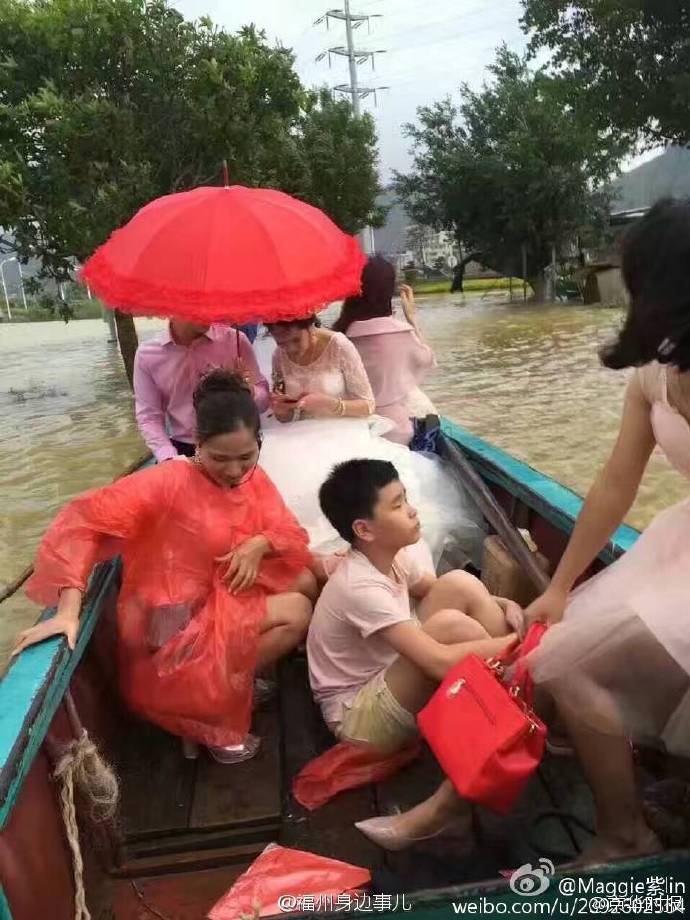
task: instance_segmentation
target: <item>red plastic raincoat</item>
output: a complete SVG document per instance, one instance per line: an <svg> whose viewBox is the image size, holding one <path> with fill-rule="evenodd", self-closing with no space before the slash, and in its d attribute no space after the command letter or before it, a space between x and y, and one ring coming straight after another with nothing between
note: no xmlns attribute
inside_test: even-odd
<svg viewBox="0 0 690 920"><path fill-rule="evenodd" d="M55 605L60 587L85 587L94 564L121 554L123 561L123 580L118 602L118 659L121 690L129 706L142 717L173 733L213 746L241 743L249 730L253 680L260 626L265 614L267 596L286 591L310 560L307 537L267 476L258 466L249 481L234 489L224 489L212 482L196 464L171 460L80 496L63 508L43 538L26 594L42 605ZM274 552L263 559L256 585L248 591L233 597L220 580L216 559L258 533L268 537Z"/></svg>

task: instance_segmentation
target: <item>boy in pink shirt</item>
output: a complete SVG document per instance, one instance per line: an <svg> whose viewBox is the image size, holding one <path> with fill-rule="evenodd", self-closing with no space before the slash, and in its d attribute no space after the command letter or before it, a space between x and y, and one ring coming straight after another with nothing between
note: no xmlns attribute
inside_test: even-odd
<svg viewBox="0 0 690 920"><path fill-rule="evenodd" d="M328 725L338 736L373 744L388 751L404 746L416 732L416 715L449 669L471 651L491 658L512 639L505 614L515 623L520 610L511 602L493 597L476 577L458 570L437 578L423 544L416 510L408 504L404 488L393 465L387 461L356 459L338 465L320 489L320 505L329 522L353 546L328 580L317 603L307 641L311 688ZM412 611L411 601L416 602L416 616Z"/></svg>
<svg viewBox="0 0 690 920"><path fill-rule="evenodd" d="M403 747L417 736L416 713L423 707L448 670L467 654L474 653L490 659L512 641L522 613L513 602L491 596L479 580L465 572L453 571L437 579L430 565L419 564L421 530L416 510L410 506L394 465L381 460L355 459L338 465L320 489L321 508L332 525L353 547L328 580L317 603L308 634L307 647L311 688L329 727L341 739L369 743L387 753ZM422 829L433 828L436 812L422 815ZM444 802L455 800L453 791L446 788ZM415 601L416 615L412 613L411 601Z"/></svg>

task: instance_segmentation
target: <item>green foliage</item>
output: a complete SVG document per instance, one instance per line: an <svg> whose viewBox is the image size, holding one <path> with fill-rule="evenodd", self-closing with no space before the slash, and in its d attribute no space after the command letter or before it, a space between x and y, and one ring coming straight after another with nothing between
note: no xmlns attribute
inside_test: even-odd
<svg viewBox="0 0 690 920"><path fill-rule="evenodd" d="M377 193L375 132L369 118L354 119L349 105L305 91L295 71L291 51L269 45L262 34L248 27L233 35L215 27L207 18L193 24L159 0L0 0L0 226L15 237L21 259L38 258L46 276L61 282L73 277L74 261L82 261L141 206L158 195L221 181L221 160L228 159L232 183L277 187L321 206L351 232L367 223ZM324 165L320 157L337 153L336 166ZM356 172L362 184L351 181Z"/></svg>
<svg viewBox="0 0 690 920"><path fill-rule="evenodd" d="M67 322L68 320L99 319L103 318L103 308L98 300L79 299L71 301L67 304L56 297L46 294L35 297L27 297L27 309L25 310L22 301L18 299L12 301L12 320L7 319L4 309L0 310L0 322L24 323L31 322L44 322L53 320Z"/></svg>
<svg viewBox="0 0 690 920"><path fill-rule="evenodd" d="M549 49L555 70L567 76L573 95L583 112L596 122L612 125L633 138L641 132L649 143L669 142L690 143L690 41L690 7L685 0L578 0L523 0L525 29L531 32L532 51Z"/></svg>
<svg viewBox="0 0 690 920"><path fill-rule="evenodd" d="M513 278L511 283L511 278L478 278L465 280L463 284L463 293L479 293L488 294L494 291L504 292L512 289L516 298L522 297L522 279ZM426 295L451 293L451 280L437 281L427 281L414 279L410 282L416 294L421 296Z"/></svg>
<svg viewBox="0 0 690 920"><path fill-rule="evenodd" d="M551 260L551 247L568 248L581 232L604 224L607 203L604 188L625 149L610 132L600 130L587 121L580 122L564 91L563 84L540 71L532 72L524 60L502 47L491 69L494 81L476 93L463 84L458 106L449 98L418 110L419 124L405 127L413 143L414 161L411 173L396 176L396 187L414 221L453 230L465 248L480 252L484 263L507 274L521 274L521 246L526 246L527 276L538 297L542 292L539 277Z"/></svg>
<svg viewBox="0 0 690 920"><path fill-rule="evenodd" d="M357 120L354 116L350 101L335 99L329 91L322 90L310 95L301 124L301 132L306 169L309 179L308 200L328 213L340 227L352 233L362 228L364 221L375 227L381 226L385 218L385 210L373 204L380 191L377 172L376 135L373 119L367 113Z"/></svg>

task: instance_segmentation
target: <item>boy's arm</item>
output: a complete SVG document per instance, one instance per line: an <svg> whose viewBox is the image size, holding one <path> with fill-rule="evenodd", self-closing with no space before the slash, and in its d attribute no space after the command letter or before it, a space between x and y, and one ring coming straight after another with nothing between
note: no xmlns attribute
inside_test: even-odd
<svg viewBox="0 0 690 920"><path fill-rule="evenodd" d="M411 621L404 621L379 630L381 637L395 649L397 653L415 665L430 679L439 682L444 678L448 670L469 654L476 654L483 658L489 658L497 654L516 639L515 634L496 638L474 640L448 645L442 644L423 631Z"/></svg>
<svg viewBox="0 0 690 920"><path fill-rule="evenodd" d="M424 572L417 581L408 587L409 596L417 600L423 600L432 588L438 579L433 573Z"/></svg>

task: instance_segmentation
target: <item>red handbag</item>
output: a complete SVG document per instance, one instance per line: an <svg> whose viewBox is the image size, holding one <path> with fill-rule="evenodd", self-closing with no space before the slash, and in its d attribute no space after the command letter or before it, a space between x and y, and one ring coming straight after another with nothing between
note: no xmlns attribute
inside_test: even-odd
<svg viewBox="0 0 690 920"><path fill-rule="evenodd" d="M469 655L453 667L417 718L420 730L445 773L461 797L501 813L509 811L542 759L547 729L531 709L532 684L522 658L540 642L546 627L535 623L528 631L522 643L517 642L510 646L497 658L487 661L476 655ZM515 663L515 672L510 680L506 680L506 667Z"/></svg>

